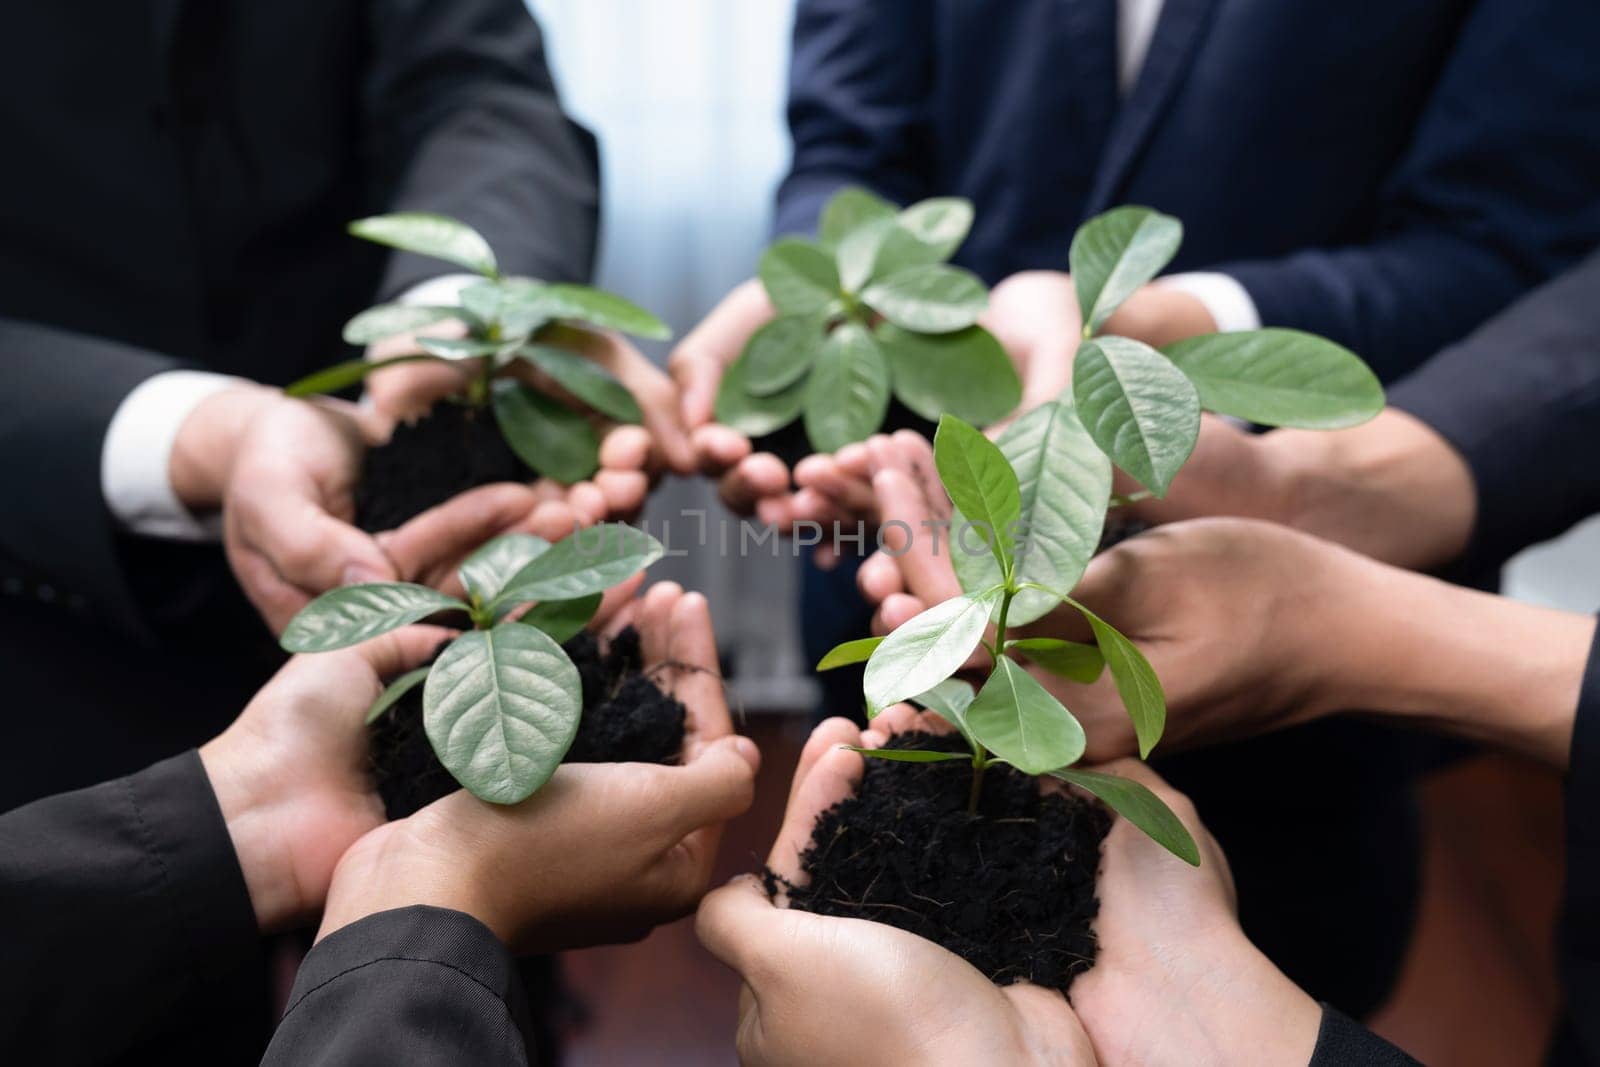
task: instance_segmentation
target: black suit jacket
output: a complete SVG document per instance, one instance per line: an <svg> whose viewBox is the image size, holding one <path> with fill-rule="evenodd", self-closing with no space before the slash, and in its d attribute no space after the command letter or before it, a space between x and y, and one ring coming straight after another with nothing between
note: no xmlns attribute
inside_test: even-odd
<svg viewBox="0 0 1600 1067"><path fill-rule="evenodd" d="M255 1063L266 1043L269 1021L259 996L261 956L253 909L225 824L197 753L189 752L129 777L40 801L0 816L0 941L7 963L0 971L0 1060L28 1064ZM331 935L308 953L265 1060L267 1065L528 1064L528 1011L512 958L485 926L460 912L418 907L376 914Z"/></svg>
<svg viewBox="0 0 1600 1067"><path fill-rule="evenodd" d="M343 232L348 219L386 210L428 210L458 216L485 232L508 271L571 281L589 276L597 233L597 159L593 140L561 113L539 32L521 0L144 0L92 0L86 4L18 4L5 18L12 49L0 71L0 136L10 164L0 170L0 557L0 666L12 683L24 741L0 765L0 807L125 773L209 736L239 708L277 662L268 636L241 601L217 549L154 543L119 532L100 494L101 445L112 413L139 381L171 367L193 366L280 384L347 355L338 327L353 312L450 267L356 241ZM69 734L84 743L72 759L61 750Z"/></svg>

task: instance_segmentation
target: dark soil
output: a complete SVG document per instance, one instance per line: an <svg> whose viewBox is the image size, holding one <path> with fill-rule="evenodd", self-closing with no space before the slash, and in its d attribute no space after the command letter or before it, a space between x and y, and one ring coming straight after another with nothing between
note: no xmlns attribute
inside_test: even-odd
<svg viewBox="0 0 1600 1067"><path fill-rule="evenodd" d="M1100 541L1095 551L1097 555L1110 549L1133 537L1153 528L1153 524L1137 518L1120 517L1114 509L1107 517Z"/></svg>
<svg viewBox="0 0 1600 1067"><path fill-rule="evenodd" d="M491 411L447 399L413 423L399 423L388 443L367 452L356 492L356 524L368 533L396 528L417 515L467 490L498 482L529 482L536 474L505 444Z"/></svg>
<svg viewBox="0 0 1600 1067"><path fill-rule="evenodd" d="M603 654L595 637L585 631L563 645L578 669L583 685L583 713L576 738L564 763L623 762L676 763L683 747L686 708L643 673L639 634L632 627L620 631ZM402 818L460 787L436 757L423 729L422 687L416 687L372 725L372 765L389 819Z"/></svg>
<svg viewBox="0 0 1600 1067"><path fill-rule="evenodd" d="M1066 991L1075 976L1092 966L1097 946L1090 926L1099 910L1095 890L1101 843L1112 825L1108 812L1096 802L1061 793L1041 794L1037 780L1003 765L987 770L977 816L966 814L972 768L965 762L908 763L869 759L857 793L820 815L801 863L808 885L787 887L792 907L820 914L873 920L915 933L959 955L999 985L1025 980ZM959 736L912 733L894 737L891 747L965 751ZM769 894L780 888L777 875L765 873Z"/></svg>
<svg viewBox="0 0 1600 1067"><path fill-rule="evenodd" d="M798 419L774 432L752 440L753 452L769 452L776 455L792 470L797 463L814 452L805 432L803 419ZM891 398L880 433L892 433L902 429L911 429L931 438L934 425L901 404L897 399Z"/></svg>

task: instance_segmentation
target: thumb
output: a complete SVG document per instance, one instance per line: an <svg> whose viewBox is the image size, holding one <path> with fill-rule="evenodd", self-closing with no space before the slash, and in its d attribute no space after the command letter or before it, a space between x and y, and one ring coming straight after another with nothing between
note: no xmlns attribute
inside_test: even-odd
<svg viewBox="0 0 1600 1067"><path fill-rule="evenodd" d="M760 764L759 750L749 738L736 735L719 739L704 747L697 757L682 767L655 769L657 774L666 776L662 792L672 799L659 810L675 836L684 836L701 827L724 822L747 811L753 802L755 776Z"/></svg>
<svg viewBox="0 0 1600 1067"><path fill-rule="evenodd" d="M774 936L775 928L784 924L786 913L769 899L755 875L741 875L706 895L700 903L695 922L696 935L706 950L749 982L769 971L767 964L770 954L789 944L789 939Z"/></svg>
<svg viewBox="0 0 1600 1067"><path fill-rule="evenodd" d="M315 594L344 585L395 580L397 576L389 559L371 536L326 512L319 504L304 500L299 505L258 510L254 516L256 528L246 536L288 584Z"/></svg>
<svg viewBox="0 0 1600 1067"><path fill-rule="evenodd" d="M925 495L908 474L901 470L887 469L879 472L873 481L883 526L881 536L887 553L892 555L898 564L907 590L927 604L940 603L961 593L951 557L960 547L947 523L941 539L939 527L933 525L933 514Z"/></svg>

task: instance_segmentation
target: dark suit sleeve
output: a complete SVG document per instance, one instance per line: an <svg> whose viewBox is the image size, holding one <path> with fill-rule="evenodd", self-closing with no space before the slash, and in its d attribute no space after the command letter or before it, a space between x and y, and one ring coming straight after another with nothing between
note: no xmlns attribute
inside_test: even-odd
<svg viewBox="0 0 1600 1067"><path fill-rule="evenodd" d="M1226 264L1217 268L1237 278L1250 293L1266 325L1295 327L1331 337L1359 352L1387 378L1397 377L1530 288L1566 268L1600 240L1600 139L1574 132L1590 130L1600 109L1600 80L1593 62L1592 43L1600 37L1600 7L1591 0L1561 0L1531 5L1522 0L1480 0L1469 17L1403 156L1380 195L1378 235L1368 243L1302 251L1284 258Z"/></svg>
<svg viewBox="0 0 1600 1067"><path fill-rule="evenodd" d="M488 929L464 913L417 905L370 916L328 936L311 950L299 971L285 1014L263 1062L264 1067L330 1067L407 1065L522 1065L530 1063L528 1009L512 957Z"/></svg>
<svg viewBox="0 0 1600 1067"><path fill-rule="evenodd" d="M1418 1061L1324 1003L1323 1015L1309 1067L1417 1067Z"/></svg>
<svg viewBox="0 0 1600 1067"><path fill-rule="evenodd" d="M1478 496L1477 519L1467 563L1497 566L1522 548L1554 536L1600 509L1600 351L1600 252L1575 269L1532 293L1458 344L1446 350L1390 390L1389 402L1428 423L1465 457L1475 480Z"/></svg>
<svg viewBox="0 0 1600 1067"><path fill-rule="evenodd" d="M7 502L0 510L0 555L35 581L52 585L60 595L82 595L88 610L106 621L138 632L143 618L119 557L119 531L102 494L101 451L109 425L122 400L145 379L180 365L170 357L104 339L0 317L0 488Z"/></svg>
<svg viewBox="0 0 1600 1067"><path fill-rule="evenodd" d="M522 0L371 0L369 32L372 48L364 95L370 164L378 178L396 182L379 194L388 211L431 211L462 219L487 236L504 271L554 280L586 281L592 272L598 229L599 163L594 139L564 114L547 64L541 32ZM384 278L383 295L392 297L415 283L451 270L436 260L396 253Z"/></svg>
<svg viewBox="0 0 1600 1067"><path fill-rule="evenodd" d="M799 0L795 9L787 115L794 149L791 170L779 189L775 230L780 233L812 233L825 201L843 185L863 185L902 205L930 195L926 175L931 149L927 113L931 87L932 23L937 5L925 0L862 3L857 0Z"/></svg>
<svg viewBox="0 0 1600 1067"><path fill-rule="evenodd" d="M0 1060L16 1063L99 1063L140 1043L193 1024L223 1004L248 1005L262 994L262 958L254 915L230 839L198 754L191 751L124 779L42 800L0 816L0 940L6 965L0 969Z"/></svg>
<svg viewBox="0 0 1600 1067"><path fill-rule="evenodd" d="M1600 823L1595 814L1600 811L1600 635L1592 647L1576 716L1566 788L1566 879L1558 947L1565 1005L1549 1061L1552 1067L1600 1066Z"/></svg>

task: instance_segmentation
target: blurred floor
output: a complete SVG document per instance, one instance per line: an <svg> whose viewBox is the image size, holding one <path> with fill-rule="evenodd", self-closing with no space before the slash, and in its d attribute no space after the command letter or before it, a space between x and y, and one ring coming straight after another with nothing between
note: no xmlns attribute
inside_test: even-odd
<svg viewBox="0 0 1600 1067"><path fill-rule="evenodd" d="M1551 940L1560 884L1562 843L1560 782L1556 776L1511 759L1484 756L1429 779L1424 790L1426 821L1424 895L1419 925L1395 996L1371 1024L1425 1063L1465 1067L1515 1067L1538 1064L1557 1006ZM642 943L567 954L567 973L591 1013L588 1025L569 1044L569 1066L732 1064L738 982L698 947L690 919L660 929ZM809 725L800 715L754 715L744 729L760 744L764 759L754 810L730 826L722 844L717 881L759 867L779 825L789 780Z"/></svg>

